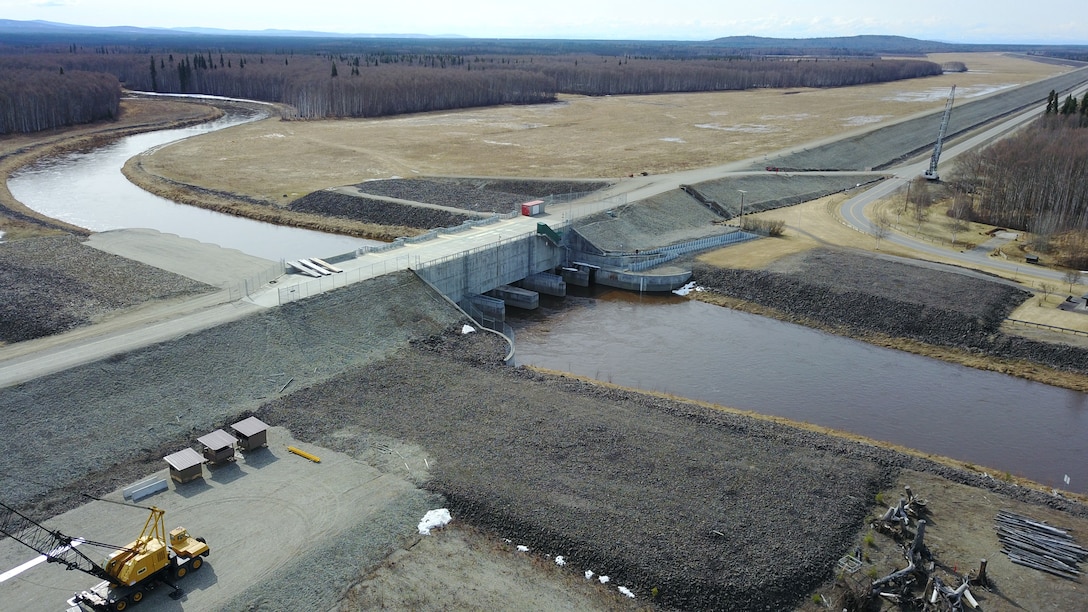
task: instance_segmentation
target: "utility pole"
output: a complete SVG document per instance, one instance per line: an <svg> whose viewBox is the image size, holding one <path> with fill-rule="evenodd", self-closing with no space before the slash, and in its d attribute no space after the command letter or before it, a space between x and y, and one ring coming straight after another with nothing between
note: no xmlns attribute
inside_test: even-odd
<svg viewBox="0 0 1088 612"><path fill-rule="evenodd" d="M742 228L743 226L743 215L744 197L747 192L745 190L737 189L737 191L741 194L740 199L740 211L738 217L739 223Z"/></svg>

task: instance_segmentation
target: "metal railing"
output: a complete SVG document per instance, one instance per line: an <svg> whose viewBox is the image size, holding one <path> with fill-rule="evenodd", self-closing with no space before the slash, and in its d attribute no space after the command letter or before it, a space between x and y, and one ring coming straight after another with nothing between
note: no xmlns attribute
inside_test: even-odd
<svg viewBox="0 0 1088 612"><path fill-rule="evenodd" d="M1088 331L1069 328L1034 322L1009 318L1005 318L1006 322L1030 327L1034 327L1047 329L1075 335L1079 335L1088 336Z"/></svg>

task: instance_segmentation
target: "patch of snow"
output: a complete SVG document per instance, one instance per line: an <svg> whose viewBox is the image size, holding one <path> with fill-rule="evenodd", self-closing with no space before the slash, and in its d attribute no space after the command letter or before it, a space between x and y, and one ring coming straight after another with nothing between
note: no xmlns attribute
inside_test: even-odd
<svg viewBox="0 0 1088 612"><path fill-rule="evenodd" d="M811 117L812 115L808 113L795 113L797 114L775 115L762 115L760 118L764 120L788 120L801 121Z"/></svg>
<svg viewBox="0 0 1088 612"><path fill-rule="evenodd" d="M696 124L695 127L699 128L716 130L730 132L755 133L767 133L776 131L775 127L759 124L746 124L727 126L723 126L719 124Z"/></svg>
<svg viewBox="0 0 1088 612"><path fill-rule="evenodd" d="M486 144L498 145L503 146L509 146L520 147L521 145L516 143L504 142L495 141L487 140L482 140Z"/></svg>
<svg viewBox="0 0 1088 612"><path fill-rule="evenodd" d="M524 545L518 545L516 549L520 552L528 552L530 551L529 547L528 547Z"/></svg>
<svg viewBox="0 0 1088 612"><path fill-rule="evenodd" d="M555 561L556 565L560 566L564 566L566 565L566 561L564 557L565 556L559 555L555 557Z"/></svg>
<svg viewBox="0 0 1088 612"><path fill-rule="evenodd" d="M860 126L879 122L892 116L889 115L861 115L859 116L854 116L848 117L841 123L845 126Z"/></svg>
<svg viewBox="0 0 1088 612"><path fill-rule="evenodd" d="M598 578L601 584L605 584L609 582L610 581L610 577L605 575L602 575Z"/></svg>
<svg viewBox="0 0 1088 612"><path fill-rule="evenodd" d="M591 570L586 570L584 574L586 580L587 579L588 580L593 578L594 574L595 573Z"/></svg>
<svg viewBox="0 0 1088 612"><path fill-rule="evenodd" d="M285 135L280 133L272 133L261 136L264 138L285 138Z"/></svg>
<svg viewBox="0 0 1088 612"><path fill-rule="evenodd" d="M681 296L685 296L694 291L701 291L704 289L696 285L695 281L692 281L679 288L672 291L673 293Z"/></svg>
<svg viewBox="0 0 1088 612"><path fill-rule="evenodd" d="M685 142L682 138L672 137L664 137L666 138L661 138L658 140L666 142L685 143Z"/></svg>
<svg viewBox="0 0 1088 612"><path fill-rule="evenodd" d="M463 335L475 332L476 330L473 326L466 324L462 327L461 333L463 334Z"/></svg>
<svg viewBox="0 0 1088 612"><path fill-rule="evenodd" d="M632 591L630 591L627 587L621 586L617 588L619 592L628 597L633 599L635 596Z"/></svg>
<svg viewBox="0 0 1088 612"><path fill-rule="evenodd" d="M448 509L445 508L428 511L418 525L418 530L421 535L429 535L431 530L445 526L452 520Z"/></svg>

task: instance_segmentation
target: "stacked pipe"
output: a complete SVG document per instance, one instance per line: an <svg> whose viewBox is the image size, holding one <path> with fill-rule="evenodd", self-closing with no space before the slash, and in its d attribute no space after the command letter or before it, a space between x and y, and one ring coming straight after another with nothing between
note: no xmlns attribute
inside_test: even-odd
<svg viewBox="0 0 1088 612"><path fill-rule="evenodd" d="M1076 564L1088 557L1088 550L1078 545L1067 531L1046 524L1021 515L1006 511L1000 511L996 518L996 528L1005 553L1013 563L1039 570L1064 578L1075 580L1081 573Z"/></svg>

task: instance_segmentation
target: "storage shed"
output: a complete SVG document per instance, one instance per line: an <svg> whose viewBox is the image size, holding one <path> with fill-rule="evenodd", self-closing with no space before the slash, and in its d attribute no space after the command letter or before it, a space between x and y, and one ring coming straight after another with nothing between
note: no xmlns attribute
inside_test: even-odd
<svg viewBox="0 0 1088 612"><path fill-rule="evenodd" d="M239 435L238 445L241 450L246 451L254 450L262 446L267 446L267 433L268 425L257 418L251 416L230 426Z"/></svg>
<svg viewBox="0 0 1088 612"><path fill-rule="evenodd" d="M218 429L210 433L200 437L196 440L204 447L204 456L210 464L215 465L235 460L235 446L238 439L221 429Z"/></svg>
<svg viewBox="0 0 1088 612"><path fill-rule="evenodd" d="M545 204L543 200L535 200L533 201L527 202L520 205L521 209L521 214L524 216L536 216L545 213Z"/></svg>
<svg viewBox="0 0 1088 612"><path fill-rule="evenodd" d="M185 483L203 477L203 471L202 467L205 460L201 455L191 448L187 448L169 455L163 458L170 465L170 475L172 479L180 483Z"/></svg>

